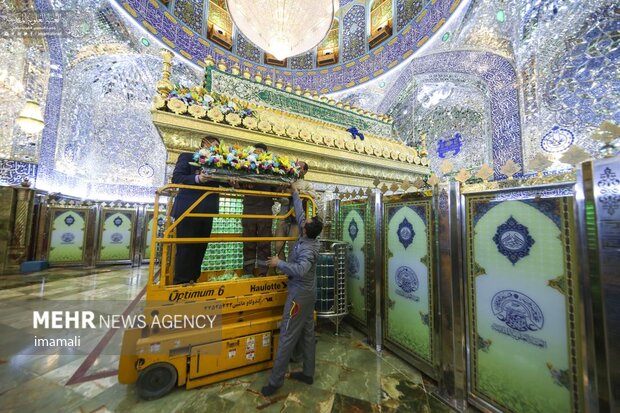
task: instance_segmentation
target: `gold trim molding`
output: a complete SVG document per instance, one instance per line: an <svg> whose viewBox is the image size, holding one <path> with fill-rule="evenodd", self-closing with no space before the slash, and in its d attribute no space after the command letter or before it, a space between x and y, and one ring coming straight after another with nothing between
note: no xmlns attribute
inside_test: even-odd
<svg viewBox="0 0 620 413"><path fill-rule="evenodd" d="M413 164L389 157L381 158L356 150L355 145L342 148L324 146L300 137L280 136L259 131L246 129L158 110L152 110L152 119L168 152L168 164L174 165L180 153L196 151L203 137L208 134L216 136L231 143L250 145L260 142L265 143L273 152L282 153L306 161L311 168L307 178L310 181L328 184L361 186L362 187L372 187L377 178L383 183L390 183L415 180L419 177L429 175L429 167Z"/></svg>

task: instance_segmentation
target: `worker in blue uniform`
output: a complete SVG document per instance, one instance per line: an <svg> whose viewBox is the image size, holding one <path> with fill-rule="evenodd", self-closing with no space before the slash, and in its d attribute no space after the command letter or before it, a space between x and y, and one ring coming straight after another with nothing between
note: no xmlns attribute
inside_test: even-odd
<svg viewBox="0 0 620 413"><path fill-rule="evenodd" d="M291 373L291 378L310 384L313 384L315 369L315 341L313 311L315 306L316 292L316 283L315 270L321 244L317 238L322 231L323 225L317 215L307 220L304 212L297 188L294 183L291 189L296 219L300 235L293 248L287 261L281 260L276 256L269 257L268 262L269 267L274 267L289 277L288 293L283 313L278 349L268 384L261 389L263 396L271 396L283 383L287 367L297 343L301 340L303 367L303 371Z"/></svg>

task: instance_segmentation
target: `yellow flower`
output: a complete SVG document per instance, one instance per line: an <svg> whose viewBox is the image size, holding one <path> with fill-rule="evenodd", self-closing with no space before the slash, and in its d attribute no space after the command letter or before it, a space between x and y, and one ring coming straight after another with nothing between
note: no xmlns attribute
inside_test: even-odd
<svg viewBox="0 0 620 413"><path fill-rule="evenodd" d="M282 156L278 161L280 164L286 168L290 168L290 161L287 156Z"/></svg>
<svg viewBox="0 0 620 413"><path fill-rule="evenodd" d="M237 169L237 170L241 168L241 163L239 162L235 164L235 169Z"/></svg>

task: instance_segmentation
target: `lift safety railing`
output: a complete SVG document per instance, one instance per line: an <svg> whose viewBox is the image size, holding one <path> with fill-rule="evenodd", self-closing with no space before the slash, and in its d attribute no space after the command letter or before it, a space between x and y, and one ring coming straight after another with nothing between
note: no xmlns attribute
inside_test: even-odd
<svg viewBox="0 0 620 413"><path fill-rule="evenodd" d="M205 192L172 223L168 214L163 236L158 239L156 230L152 231L151 249L148 286L152 286L182 288L184 285L172 285L168 262L172 257L170 251L172 246L178 244L222 242L250 242L295 241L297 237L288 236L254 237L247 237L231 235L210 237L198 237L176 238L174 231L182 220L189 218L210 218L241 219L245 218L258 219L268 219L287 220L295 213L292 207L292 198L290 203L291 207L285 215L247 214L239 214L199 213L193 212L209 195L226 195L232 197L246 197L293 198L291 193L283 192L257 191L253 190L219 187L209 187L193 185L170 184L158 189L155 197L153 222L157 224L159 213L160 197L164 196L168 197L168 211L170 211L174 196L179 189L187 189ZM313 198L307 195L300 194L300 198L305 201L306 217L315 216L317 210ZM161 244L161 266L158 282L156 278L156 251ZM274 185L273 181L241 180L237 182L248 182Z"/></svg>

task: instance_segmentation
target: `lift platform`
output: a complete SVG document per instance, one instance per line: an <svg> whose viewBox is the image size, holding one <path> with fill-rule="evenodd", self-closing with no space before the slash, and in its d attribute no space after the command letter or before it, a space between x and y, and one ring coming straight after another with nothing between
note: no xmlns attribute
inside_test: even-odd
<svg viewBox="0 0 620 413"><path fill-rule="evenodd" d="M176 191L183 188L204 191L202 195L174 222L167 218L163 235L158 238L156 227L152 232L153 236L146 293L146 302L141 327L124 330L118 377L121 384L137 383L138 394L145 399L155 399L163 396L177 386L184 386L189 389L271 368L277 351L280 324L287 293L288 278L283 275L241 278L225 281L213 281L218 272L203 272L197 283L173 285L175 249L178 243L286 241L295 240L295 237L265 237L218 236L207 238L176 238L175 229L183 219L215 217L230 219L249 218L286 219L293 213L292 209L285 215L213 214L193 212L208 195L217 194L234 197L266 197L277 198L291 196L287 193L170 184L156 192L153 221L155 226L160 212L160 198L166 196L169 212ZM312 198L302 195L307 201L308 212L317 210ZM161 250L161 259L158 266L157 250Z"/></svg>

